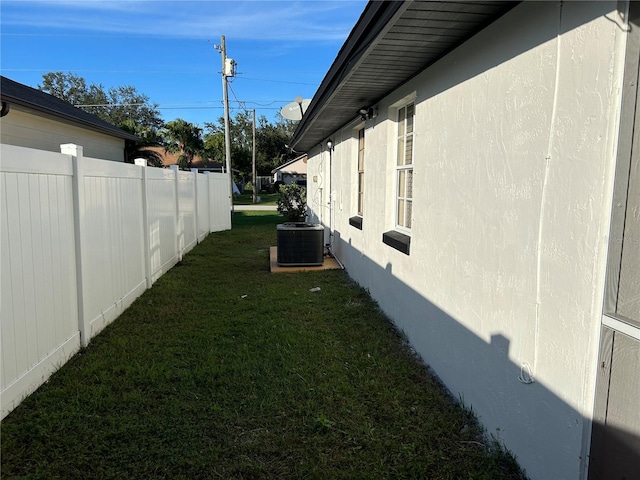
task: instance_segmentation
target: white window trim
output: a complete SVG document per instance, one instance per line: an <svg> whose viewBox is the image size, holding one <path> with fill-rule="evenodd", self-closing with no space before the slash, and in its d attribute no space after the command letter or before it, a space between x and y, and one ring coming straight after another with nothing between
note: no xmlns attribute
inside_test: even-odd
<svg viewBox="0 0 640 480"><path fill-rule="evenodd" d="M363 177L363 183L364 183L365 169L365 159L362 160L363 168L361 172L360 167L360 132L362 132L364 145L362 150L363 156L366 155L366 130L363 124L357 128L355 133L356 143L356 182L357 186L356 191L356 215L364 218L364 185L363 186L363 192L360 191L360 174L362 171ZM360 206L360 202L361 192L362 194L362 207Z"/></svg>
<svg viewBox="0 0 640 480"><path fill-rule="evenodd" d="M394 151L393 158L394 162L393 171L394 190L393 209L394 229L399 232L411 236L411 229L399 224L398 220L398 205L399 201L398 180L400 170L411 170L413 178L415 158L414 154L415 150L415 134L416 128L415 124L416 110L415 96L409 96L403 104L396 104L395 110L394 133ZM412 142L412 162L410 166L400 166L397 164L398 160L398 116L401 109L405 108L410 105L413 105L413 119ZM413 225L413 195L411 199L412 206L411 225ZM405 130L405 139L406 137L406 128Z"/></svg>

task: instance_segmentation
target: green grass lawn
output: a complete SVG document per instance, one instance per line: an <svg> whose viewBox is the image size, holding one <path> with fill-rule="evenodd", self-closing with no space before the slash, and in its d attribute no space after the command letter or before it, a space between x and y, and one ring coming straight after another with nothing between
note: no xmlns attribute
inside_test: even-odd
<svg viewBox="0 0 640 480"><path fill-rule="evenodd" d="M427 368L414 357L402 338L363 289L351 282L343 270L274 275L269 272L268 248L275 243L276 225L282 218L268 212L243 212L234 214L234 229L211 235L144 294L129 309L2 422L1 478L56 479L407 479L516 479L523 478L512 458L483 437L472 414L451 399Z"/></svg>
<svg viewBox="0 0 640 480"><path fill-rule="evenodd" d="M268 193L262 192L257 195L260 197L259 205L277 205L278 193ZM253 204L253 193L244 193L239 195L234 195L234 205L249 205Z"/></svg>

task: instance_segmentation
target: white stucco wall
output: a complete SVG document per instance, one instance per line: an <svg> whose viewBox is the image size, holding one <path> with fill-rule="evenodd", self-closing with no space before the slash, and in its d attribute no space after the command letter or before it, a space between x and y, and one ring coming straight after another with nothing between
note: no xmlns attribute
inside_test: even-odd
<svg viewBox="0 0 640 480"><path fill-rule="evenodd" d="M85 156L94 158L124 162L124 149L125 141L121 139L42 116L30 110L12 104L8 115L0 119L0 143L37 149L60 153L60 144L72 143L83 146Z"/></svg>
<svg viewBox="0 0 640 480"><path fill-rule="evenodd" d="M525 2L378 104L378 117L365 123L365 208L362 231L349 225L349 217L356 215L357 171L357 122L331 135L336 148L331 156L321 145L309 153L308 199L313 219L332 226L334 249L352 277L369 291L455 395L471 405L488 431L505 443L533 479L577 479L585 476L592 413L621 84L624 59L625 26L615 2ZM393 104L415 96L414 207L409 257L382 243L382 233L394 229L394 145ZM524 384L518 380L523 366L529 366L536 383ZM332 209L328 209L329 191L333 192Z"/></svg>

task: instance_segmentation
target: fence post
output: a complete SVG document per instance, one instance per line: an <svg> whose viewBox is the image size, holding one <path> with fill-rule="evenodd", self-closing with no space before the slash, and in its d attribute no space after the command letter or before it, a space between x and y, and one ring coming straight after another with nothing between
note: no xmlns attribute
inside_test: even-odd
<svg viewBox="0 0 640 480"><path fill-rule="evenodd" d="M175 220L176 242L176 250L178 257L178 261L182 261L182 251L183 253L182 243L184 242L183 237L182 229L180 227L181 220L180 216L179 195L179 165L171 165L170 168L174 172L175 176L174 188L175 192Z"/></svg>
<svg viewBox="0 0 640 480"><path fill-rule="evenodd" d="M86 271L84 249L84 244L86 237L84 221L86 214L84 183L84 174L83 147L73 144L60 144L61 153L72 157L73 171L73 205L76 270L77 294L78 324L79 327L81 344L84 347L88 346L90 339L90 327L86 312L85 301L85 285Z"/></svg>
<svg viewBox="0 0 640 480"><path fill-rule="evenodd" d="M198 168L191 168L191 172L194 173L194 205L195 223L194 221L195 227L195 233L196 243L200 243L199 240L199 216L198 193Z"/></svg>
<svg viewBox="0 0 640 480"><path fill-rule="evenodd" d="M208 236L211 232L211 213L210 196L209 185L212 177L208 171L204 172L206 180L206 206L207 206L206 210L207 214L206 219L207 226L206 230Z"/></svg>
<svg viewBox="0 0 640 480"><path fill-rule="evenodd" d="M213 232L213 229L215 222L213 221L214 217L214 212L213 203L216 197L212 193L212 191L215 186L215 180L212 174L208 179L208 183L207 188L208 192L209 214L209 233Z"/></svg>
<svg viewBox="0 0 640 480"><path fill-rule="evenodd" d="M148 197L147 188L148 190L147 169L147 160L140 158L134 160L135 164L142 167L142 197L143 219L143 224L145 267L146 285L148 290L152 287L151 268L150 238L149 229L149 218Z"/></svg>

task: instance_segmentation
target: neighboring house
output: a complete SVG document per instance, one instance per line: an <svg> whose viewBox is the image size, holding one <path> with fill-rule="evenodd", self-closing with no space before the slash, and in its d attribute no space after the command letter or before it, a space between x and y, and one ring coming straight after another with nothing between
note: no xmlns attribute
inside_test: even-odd
<svg viewBox="0 0 640 480"><path fill-rule="evenodd" d="M273 182L281 182L285 184L289 184L294 183L306 185L307 175L307 155L303 154L283 164L272 170L273 178Z"/></svg>
<svg viewBox="0 0 640 480"><path fill-rule="evenodd" d="M211 172L224 173L224 165L219 162L211 161L205 162L203 157L195 156L191 168L197 169L199 173ZM148 147L148 150L155 151L161 155L164 167L167 168L173 165L179 165L179 161L180 153L170 153L165 151L164 147ZM232 188L233 194L240 194L241 192L236 181L232 182ZM235 174L237 174L238 170L232 169Z"/></svg>
<svg viewBox="0 0 640 480"><path fill-rule="evenodd" d="M72 143L83 146L84 156L121 162L125 161L125 142L136 142L139 138L52 95L16 82L3 76L0 79L0 95L2 103L2 116L0 120L0 143L49 151L60 152L60 144Z"/></svg>
<svg viewBox="0 0 640 480"><path fill-rule="evenodd" d="M318 89L291 142L291 147L308 153L309 218L326 226L326 241L352 277L370 293L454 395L471 408L488 431L508 447L532 479L636 479L640 470L640 119L638 87L640 48L640 2L386 2L370 1Z"/></svg>
<svg viewBox="0 0 640 480"><path fill-rule="evenodd" d="M199 156L195 156L192 164L192 168L197 168L200 173L205 172L224 172L224 166L222 163L210 160L206 163L203 158ZM148 147L147 149L157 152L162 158L163 166L168 167L172 165L178 165L180 154L178 153L170 153L165 151L164 147Z"/></svg>

